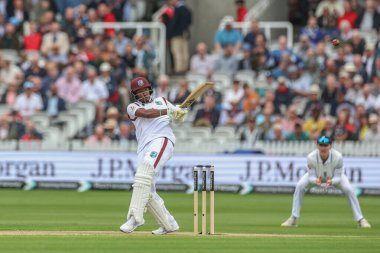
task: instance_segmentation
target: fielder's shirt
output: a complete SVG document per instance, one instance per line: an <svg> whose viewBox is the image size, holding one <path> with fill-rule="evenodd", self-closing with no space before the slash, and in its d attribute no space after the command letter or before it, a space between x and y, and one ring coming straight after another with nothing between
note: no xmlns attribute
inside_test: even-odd
<svg viewBox="0 0 380 253"><path fill-rule="evenodd" d="M315 181L318 177L322 177L323 180L326 180L326 176L332 179L332 184L339 184L340 182L343 171L343 159L341 153L334 149L329 150L329 155L326 161L324 163L319 153L319 150L315 150L308 155L307 160L309 171L309 180L311 183L315 183Z"/></svg>

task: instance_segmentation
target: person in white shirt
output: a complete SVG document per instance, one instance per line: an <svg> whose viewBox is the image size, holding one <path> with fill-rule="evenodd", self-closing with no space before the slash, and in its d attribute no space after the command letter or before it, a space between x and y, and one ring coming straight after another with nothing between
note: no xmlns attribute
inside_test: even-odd
<svg viewBox="0 0 380 253"><path fill-rule="evenodd" d="M169 123L173 120L182 122L183 118L187 111L173 105L163 97L152 98L153 91L149 82L144 77L139 77L132 80L131 85L131 92L137 101L128 105L126 113L135 126L138 145L137 151L138 161L133 187L133 191L126 222L120 227L120 231L127 233L131 233L138 227L143 225L145 221L143 217L144 209L151 213L161 227L151 232L154 234L164 234L176 231L180 228L176 221L166 208L162 199L156 192L155 183L155 177L168 160L172 158L175 141L175 137Z"/></svg>
<svg viewBox="0 0 380 253"><path fill-rule="evenodd" d="M17 96L16 101L14 106L14 110L18 111L21 115L23 117L28 118L33 115L38 111L39 111L43 108L43 104L41 96L38 94L34 93L33 89L33 85L34 86L32 82L27 81L23 84L24 92Z"/></svg>
<svg viewBox="0 0 380 253"><path fill-rule="evenodd" d="M105 102L109 95L108 90L105 83L97 77L97 74L95 69L90 67L87 71L87 80L85 80L82 84L81 90L80 91L80 95L81 99L88 100L93 102L96 104L97 116L97 121L98 123L102 123L104 118L104 112Z"/></svg>
<svg viewBox="0 0 380 253"><path fill-rule="evenodd" d="M240 82L239 80L235 80L234 79L232 88L227 90L226 91L224 95L224 102L223 100L224 107L228 108L230 104L232 101L236 101L240 102L244 95L244 89L240 86Z"/></svg>
<svg viewBox="0 0 380 253"><path fill-rule="evenodd" d="M369 84L365 84L362 89L362 94L359 96L357 98L355 102L356 105L363 105L365 108L365 110L370 110L375 108L376 101L376 97L370 93L371 89L370 85Z"/></svg>
<svg viewBox="0 0 380 253"><path fill-rule="evenodd" d="M346 196L348 200L354 215L354 218L360 228L370 228L371 226L362 214L359 203L353 188L344 172L343 161L342 154L332 148L332 142L330 137L322 136L317 139L317 149L310 153L307 158L308 172L301 178L296 187L293 198L292 216L280 225L284 227L291 227L296 226L300 217L300 212L304 194L306 190L314 186L322 187L322 183L325 183L325 187L326 189L332 186L339 187Z"/></svg>
<svg viewBox="0 0 380 253"><path fill-rule="evenodd" d="M214 67L214 62L212 58L207 52L207 45L203 42L198 43L198 44L196 49L197 53L191 57L190 71L193 73L204 75L209 77L212 75Z"/></svg>

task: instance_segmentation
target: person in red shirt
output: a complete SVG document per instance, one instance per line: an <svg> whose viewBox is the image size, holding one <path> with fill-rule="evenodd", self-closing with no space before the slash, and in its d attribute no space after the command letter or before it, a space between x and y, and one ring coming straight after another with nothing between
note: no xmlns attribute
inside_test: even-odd
<svg viewBox="0 0 380 253"><path fill-rule="evenodd" d="M245 1L243 0L236 0L235 2L237 14L236 15L236 21L239 22L243 22L247 13L247 9L245 5Z"/></svg>
<svg viewBox="0 0 380 253"><path fill-rule="evenodd" d="M35 22L31 22L29 24L29 28L30 30L29 34L24 36L24 50L33 51L38 51L40 48L42 40L42 36L41 33L38 32L36 23Z"/></svg>
<svg viewBox="0 0 380 253"><path fill-rule="evenodd" d="M110 8L105 4L100 4L98 7L98 13L101 18L102 18L102 22L109 23L111 23L116 22L116 18L114 14L112 13ZM108 29L105 29L105 35L112 37L115 33L115 29L110 28L106 28Z"/></svg>
<svg viewBox="0 0 380 253"><path fill-rule="evenodd" d="M355 27L355 22L358 16L358 15L352 8L351 2L347 0L345 1L344 2L344 9L345 11L343 15L338 18L337 23L337 27L340 27L340 25L343 20L347 20L350 24L352 29L353 28Z"/></svg>

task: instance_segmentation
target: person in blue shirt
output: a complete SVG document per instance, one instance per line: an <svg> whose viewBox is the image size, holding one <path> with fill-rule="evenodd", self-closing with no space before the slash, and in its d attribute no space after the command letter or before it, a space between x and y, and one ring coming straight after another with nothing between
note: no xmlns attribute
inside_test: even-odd
<svg viewBox="0 0 380 253"><path fill-rule="evenodd" d="M241 32L238 30L233 28L233 21L234 21L232 17L229 16L225 18L224 23L224 27L222 30L218 30L215 35L214 40L214 50L219 51L227 45L232 45L234 49L235 50L232 51L237 52L240 50L243 37L242 36Z"/></svg>

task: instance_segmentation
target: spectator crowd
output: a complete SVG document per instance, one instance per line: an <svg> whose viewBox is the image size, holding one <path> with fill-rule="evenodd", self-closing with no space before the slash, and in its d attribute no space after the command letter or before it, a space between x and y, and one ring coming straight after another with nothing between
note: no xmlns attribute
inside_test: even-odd
<svg viewBox="0 0 380 253"><path fill-rule="evenodd" d="M172 56L174 74L196 74L212 81L216 74L223 74L231 80L227 87L220 88L219 83L205 94L200 102L191 108L189 119L194 127L209 127L214 129L221 126L234 127L242 142L252 144L258 140L275 141L312 140L321 134L327 134L337 140L380 141L380 4L373 0L358 1L352 0L289 0L290 10L296 12L306 6L308 11L301 11L307 21L291 20L296 25L300 25L293 47L289 47L288 38L282 34L274 44L260 28L260 20L251 20L249 32L243 34L241 29L235 27L235 19L230 16L223 18L221 28L216 30L213 42L202 41L197 44L194 55L189 54L189 28L192 23L192 13L184 0L166 0L159 19L167 26L167 40ZM126 107L130 103L129 86L130 80L137 76L146 76L154 85L154 96L163 96L175 104L182 102L191 91L189 80L180 77L174 87L170 76L158 75L155 66L157 59L157 47L150 38L149 32L138 35L126 30L106 29L91 29L90 23L97 22L137 21L146 19L149 1L140 0L120 1L72 1L79 3L62 7L52 0L0 0L0 103L10 109L0 117L0 139L40 140L44 137L33 124L33 116L43 111L54 121L60 114L82 100L92 101L96 108L96 118L93 125L83 130L81 137L86 138L86 145L102 144L107 145L113 140L127 143L135 138L133 126L125 114ZM237 7L236 20L243 21L246 14L245 1L235 1ZM253 81L238 77L239 73L248 73ZM330 42L337 37L341 43L335 47Z"/></svg>

